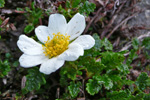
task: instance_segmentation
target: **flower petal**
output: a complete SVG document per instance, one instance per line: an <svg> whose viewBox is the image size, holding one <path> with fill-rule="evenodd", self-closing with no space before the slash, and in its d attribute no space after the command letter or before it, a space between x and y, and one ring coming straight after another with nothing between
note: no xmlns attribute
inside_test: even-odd
<svg viewBox="0 0 150 100"><path fill-rule="evenodd" d="M93 37L89 35L82 35L80 36L75 40L71 43L76 43L81 45L83 48L84 49L88 49L92 48L95 44L95 41Z"/></svg>
<svg viewBox="0 0 150 100"><path fill-rule="evenodd" d="M62 53L62 54L58 56L58 59L69 61L74 61L78 59L80 57L78 56L83 56L84 52L83 47L80 45L75 43L71 43L68 47L68 49Z"/></svg>
<svg viewBox="0 0 150 100"><path fill-rule="evenodd" d="M51 39L52 38L52 34L51 36L50 31L48 27L44 26L40 25L42 26L37 26L39 27L35 28L35 33L38 39L43 43L45 42L43 41L47 41L49 35Z"/></svg>
<svg viewBox="0 0 150 100"><path fill-rule="evenodd" d="M26 54L31 55L38 55L43 53L42 46L42 45L38 43L31 38L26 37L28 36L22 35L19 37L19 41L18 39L17 44L20 50Z"/></svg>
<svg viewBox="0 0 150 100"><path fill-rule="evenodd" d="M43 62L48 60L48 56L47 58L44 54L42 55L34 55L34 56L23 54L19 59L20 64L22 67L26 67L26 68L35 66L40 64L43 63Z"/></svg>
<svg viewBox="0 0 150 100"><path fill-rule="evenodd" d="M44 73L45 74L49 74L56 71L58 69L62 66L63 66L63 65L65 61L63 60L58 60L57 57L53 57L55 58L50 59L45 62L41 64L40 68L40 72Z"/></svg>
<svg viewBox="0 0 150 100"><path fill-rule="evenodd" d="M80 36L83 31L84 31L85 27L85 17L82 15L78 13L75 15L73 15L75 16L71 19L67 25L67 30L66 31L67 35L70 35L70 40L72 40L79 36L79 34Z"/></svg>
<svg viewBox="0 0 150 100"><path fill-rule="evenodd" d="M49 24L48 25L50 32L50 34L54 34L53 33L57 34L59 31L61 34L65 34L65 29L66 31L67 24L66 20L64 16L60 14L52 14L51 16L50 14L49 20Z"/></svg>

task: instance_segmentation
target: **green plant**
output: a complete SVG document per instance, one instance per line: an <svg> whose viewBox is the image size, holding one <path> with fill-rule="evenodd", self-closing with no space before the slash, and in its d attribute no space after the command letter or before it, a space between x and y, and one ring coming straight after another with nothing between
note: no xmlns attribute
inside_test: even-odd
<svg viewBox="0 0 150 100"><path fill-rule="evenodd" d="M95 4L85 0L66 0L65 6L62 7L62 5L59 5L58 10L59 12L63 14L66 18L71 18L74 14L78 12L82 14L87 16L92 12L93 12L96 7Z"/></svg>
<svg viewBox="0 0 150 100"><path fill-rule="evenodd" d="M1 78L7 75L10 70L10 65L8 61L9 60L5 60L4 62L0 60L0 76Z"/></svg>
<svg viewBox="0 0 150 100"><path fill-rule="evenodd" d="M31 5L31 10L29 7L25 7L25 10L21 8L17 8L18 11L25 11L25 14L24 15L26 16L28 24L24 29L24 32L27 34L33 31L35 27L35 26L39 24L39 19L43 17L43 13L42 9L41 9L37 7L35 7L35 2L32 2Z"/></svg>
<svg viewBox="0 0 150 100"><path fill-rule="evenodd" d="M127 63L124 63L125 59L124 54L128 52L128 51L115 52L111 51L113 50L112 45L107 39L100 40L99 36L97 34L93 34L93 38L94 37L96 42L95 46L91 49L86 51L85 52L84 56L80 57L78 61L72 62L67 62L65 66L61 68L61 72L60 73L61 77L60 81L62 86L67 88L69 84L69 88L64 95L68 95L61 98L65 99L69 98L71 99L77 97L77 93L78 94L82 91L86 90L87 94L85 95L89 94L93 96L99 93L101 94L100 98L102 98L98 100L120 100L121 97L122 99L123 100L136 100L137 98L141 98L141 100L144 98L148 98L149 94L144 93L143 90L145 90L150 84L147 83L150 81L150 79L146 73L141 73L141 74L137 79L136 81L133 81L127 78L127 75L131 72L129 71L130 65L133 59L136 56L130 56L136 53L140 46L140 44L137 39L133 39L132 46L133 44L133 48L131 51L128 59L129 59L131 60L130 64L128 60L127 59ZM83 80L87 82L83 83L82 82ZM136 87L133 87L134 84L136 84ZM124 86L131 87L129 88L125 88L126 87ZM79 90L80 87L80 92ZM124 89L122 90L123 87Z"/></svg>
<svg viewBox="0 0 150 100"><path fill-rule="evenodd" d="M4 7L5 1L6 0L0 0L0 8Z"/></svg>
<svg viewBox="0 0 150 100"><path fill-rule="evenodd" d="M46 80L45 79L44 74L43 74L39 72L38 68L33 68L29 70L28 69L28 74L26 76L26 81L25 86L22 90L23 93L25 94L29 92L29 91L38 90L40 89L41 85L46 84Z"/></svg>

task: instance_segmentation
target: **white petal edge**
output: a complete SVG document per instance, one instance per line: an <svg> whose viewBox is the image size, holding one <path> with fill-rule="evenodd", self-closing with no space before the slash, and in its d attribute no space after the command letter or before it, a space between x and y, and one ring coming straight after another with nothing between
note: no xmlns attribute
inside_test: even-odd
<svg viewBox="0 0 150 100"><path fill-rule="evenodd" d="M40 72L41 72L45 74L52 74L50 73L54 72L61 67L62 67L65 61L63 60L58 60L57 57L53 57L55 58L52 58L41 64L40 68Z"/></svg>
<svg viewBox="0 0 150 100"><path fill-rule="evenodd" d="M68 47L68 49L58 56L58 59L63 60L70 61L74 61L78 59L80 57L78 56L83 56L84 52L83 47L80 45L75 43L71 43Z"/></svg>
<svg viewBox="0 0 150 100"><path fill-rule="evenodd" d="M82 35L80 36L75 40L71 43L76 43L82 46L84 48L82 49L86 49L84 50L92 48L95 44L95 40L92 36L88 35Z"/></svg>
<svg viewBox="0 0 150 100"><path fill-rule="evenodd" d="M27 68L35 66L40 64L48 60L48 58L44 55L36 55L34 56L23 54L22 55L19 59L20 65L23 67Z"/></svg>
<svg viewBox="0 0 150 100"><path fill-rule="evenodd" d="M43 25L39 26L36 28L35 29L35 33L36 35L40 42L41 41L43 44L45 40L46 42L48 38L49 35L51 39L52 38L52 34L50 34L50 31L48 27L46 26L41 26Z"/></svg>
<svg viewBox="0 0 150 100"><path fill-rule="evenodd" d="M59 14L52 14L51 16L50 14L49 20L49 24L48 25L50 32L50 34L54 34L53 33L57 34L59 31L60 33L65 35L65 31L67 27L67 23L65 17L63 15Z"/></svg>
<svg viewBox="0 0 150 100"><path fill-rule="evenodd" d="M37 42L31 38L30 38L25 35L21 35L19 38L19 41L18 39L17 44L20 50L26 54L31 55L38 55L43 53L42 46L42 45Z"/></svg>
<svg viewBox="0 0 150 100"><path fill-rule="evenodd" d="M81 35L85 28L85 17L82 15L78 13L74 15L72 19L71 19L67 25L67 30L66 31L67 35L70 35L70 41L76 38L80 35Z"/></svg>

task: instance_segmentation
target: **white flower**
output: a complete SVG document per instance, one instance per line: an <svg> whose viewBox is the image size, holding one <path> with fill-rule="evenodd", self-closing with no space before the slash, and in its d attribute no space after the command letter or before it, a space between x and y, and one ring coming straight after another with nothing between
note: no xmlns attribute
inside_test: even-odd
<svg viewBox="0 0 150 100"><path fill-rule="evenodd" d="M83 16L78 13L68 22L70 23L67 23L65 18L63 15L59 14L54 14L50 15L49 20L48 27L43 25L39 26L35 29L35 31L37 38L44 44L41 44L37 42L31 38L26 37L28 36L22 35L20 36L18 41L17 44L20 50L24 53L19 59L20 65L23 67L27 68L35 66L41 64L40 68L40 72L44 73L45 74L49 74L55 71L61 67L64 63L66 61L74 61L78 59L80 57L78 56L83 56L84 52L84 50L89 49L93 47L95 43L95 41L93 37L89 35L81 35L85 28L85 17Z"/></svg>

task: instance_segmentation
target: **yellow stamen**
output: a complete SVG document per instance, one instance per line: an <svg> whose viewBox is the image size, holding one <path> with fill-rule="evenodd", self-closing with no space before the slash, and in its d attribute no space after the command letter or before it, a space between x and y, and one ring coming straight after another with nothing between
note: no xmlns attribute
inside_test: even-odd
<svg viewBox="0 0 150 100"><path fill-rule="evenodd" d="M51 58L61 54L62 53L67 49L68 49L69 41L70 36L67 36L67 34L63 35L62 33L61 35L59 31L57 34L53 33L53 35L54 35L52 40L51 41L49 35L47 41L46 40L44 45L42 45L44 52L42 52L46 55L44 56L49 56L47 57Z"/></svg>

